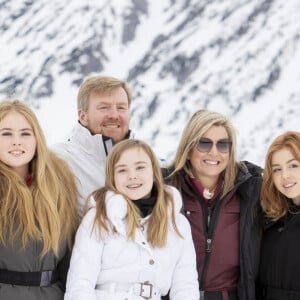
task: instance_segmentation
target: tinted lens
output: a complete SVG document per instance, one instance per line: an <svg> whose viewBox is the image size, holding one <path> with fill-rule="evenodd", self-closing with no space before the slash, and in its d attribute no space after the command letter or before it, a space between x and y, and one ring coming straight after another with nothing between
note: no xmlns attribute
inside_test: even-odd
<svg viewBox="0 0 300 300"><path fill-rule="evenodd" d="M201 138L198 143L197 146L197 150L200 152L208 152L210 151L212 147L214 142L210 139L206 138ZM227 153L230 151L231 147L231 141L230 141L227 139L221 139L216 142L216 146L219 152L223 153Z"/></svg>
<svg viewBox="0 0 300 300"><path fill-rule="evenodd" d="M228 153L230 150L231 146L231 142L229 140L225 139L226 140L221 140L217 141L216 146L217 144L217 149L222 153Z"/></svg>
<svg viewBox="0 0 300 300"><path fill-rule="evenodd" d="M209 152L212 147L213 143L213 141L207 138L201 138L198 143L197 146L197 150L201 152Z"/></svg>

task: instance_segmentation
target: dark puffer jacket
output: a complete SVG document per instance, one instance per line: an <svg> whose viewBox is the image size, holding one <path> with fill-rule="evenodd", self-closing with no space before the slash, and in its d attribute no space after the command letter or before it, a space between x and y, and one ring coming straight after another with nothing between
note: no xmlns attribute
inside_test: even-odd
<svg viewBox="0 0 300 300"><path fill-rule="evenodd" d="M226 197L234 197L235 193L240 202L240 218L239 239L240 250L239 257L240 273L238 285L237 289L239 300L255 300L255 285L258 274L260 246L260 229L257 212L259 207L259 198L262 179L262 169L254 164L247 162L241 162L238 166L238 172L234 186L230 192L221 199L226 201ZM190 216L187 216L191 223L193 237L197 255L203 254L203 241L206 237L202 236L202 240L199 244L199 232L204 235L203 208L200 200L201 196L195 187L189 182L188 177L183 170L179 174L179 186L176 187L181 191L183 199L183 205L193 206L194 214L194 221L192 222ZM203 283L202 275L203 265L198 264L198 269L200 285ZM163 170L164 175L170 174L170 170ZM192 213L184 207L183 209L184 213ZM221 234L223 228L219 229L215 234Z"/></svg>
<svg viewBox="0 0 300 300"><path fill-rule="evenodd" d="M261 249L260 280L259 299L264 300L274 299L275 300L300 300L300 254L299 256L300 242L299 238L300 230L300 206L291 204L290 209L292 213L289 213L276 222L273 222L268 219L264 219L264 229Z"/></svg>

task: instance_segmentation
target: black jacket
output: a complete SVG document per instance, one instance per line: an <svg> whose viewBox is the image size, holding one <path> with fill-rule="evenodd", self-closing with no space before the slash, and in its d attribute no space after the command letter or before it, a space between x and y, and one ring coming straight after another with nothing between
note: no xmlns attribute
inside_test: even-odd
<svg viewBox="0 0 300 300"><path fill-rule="evenodd" d="M260 280L260 299L289 300L296 300L300 299L300 257L299 253L300 245L300 206L291 205L291 209L293 213L289 213L276 222L271 222L265 219L261 251L261 259L259 276Z"/></svg>
<svg viewBox="0 0 300 300"><path fill-rule="evenodd" d="M259 262L260 242L260 229L257 212L259 205L259 199L262 177L262 169L254 164L247 162L241 162L239 165L239 169L233 189L237 193L240 200L240 274L238 286L238 290L239 300L255 300L255 283L257 278ZM176 186L182 191L183 199L183 206L185 202L185 197L196 196L196 192L191 186L187 184L185 171L178 174L180 179L180 187ZM166 175L172 170L163 170L164 175ZM172 184L172 179L167 181ZM198 274L200 279L202 274Z"/></svg>

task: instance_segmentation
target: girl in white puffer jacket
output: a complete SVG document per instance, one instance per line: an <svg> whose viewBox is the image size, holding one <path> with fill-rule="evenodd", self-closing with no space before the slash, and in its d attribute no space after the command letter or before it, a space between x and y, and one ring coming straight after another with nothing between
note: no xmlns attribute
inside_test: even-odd
<svg viewBox="0 0 300 300"><path fill-rule="evenodd" d="M97 190L89 200L89 209L82 222L77 233L68 274L65 300L126 300L159 299L170 291L170 300L199 300L199 292L196 267L196 261L189 223L180 212L181 204L181 198L179 192L174 188L164 185L158 161L150 147L146 144L137 140L126 140L115 145L108 157L106 165L106 182L105 187Z"/></svg>

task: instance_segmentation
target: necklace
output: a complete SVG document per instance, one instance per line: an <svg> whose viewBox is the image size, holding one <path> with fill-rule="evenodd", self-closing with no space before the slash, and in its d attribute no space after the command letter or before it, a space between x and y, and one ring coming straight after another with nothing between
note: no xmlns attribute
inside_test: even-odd
<svg viewBox="0 0 300 300"><path fill-rule="evenodd" d="M217 185L212 188L213 189L206 188L202 185L201 181L197 177L193 177L197 183L200 191L201 191L203 197L208 200L212 199L214 197L217 186Z"/></svg>
<svg viewBox="0 0 300 300"><path fill-rule="evenodd" d="M214 195L215 189L215 187L211 192L208 188L204 188L203 193L203 197L206 199L212 199Z"/></svg>

